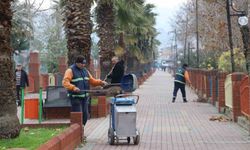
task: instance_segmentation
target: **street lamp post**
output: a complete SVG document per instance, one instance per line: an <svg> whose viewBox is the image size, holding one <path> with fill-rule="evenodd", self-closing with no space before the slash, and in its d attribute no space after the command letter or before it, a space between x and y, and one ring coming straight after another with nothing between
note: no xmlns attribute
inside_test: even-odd
<svg viewBox="0 0 250 150"><path fill-rule="evenodd" d="M247 9L243 11L238 10L234 7L233 2L233 0L227 0L227 5L231 6L232 10L236 13L233 14L227 13L227 15L232 16L238 16L239 18L238 17L238 22L240 25L242 36L244 47L246 51L245 53L246 61L246 65L248 73L249 76L249 64L250 62L248 62L250 55L249 57L250 53L249 46L248 47L249 43L249 27L247 26L248 22L247 13L248 15L248 0L246 0L246 2L245 6ZM250 136L250 125L248 129L249 134ZM249 80L250 78L248 75L248 83L250 82ZM250 93L250 87L248 92Z"/></svg>
<svg viewBox="0 0 250 150"><path fill-rule="evenodd" d="M226 8L227 12L227 17L228 27L229 43L230 48L231 62L231 68L232 72L235 72L235 67L234 56L233 47L232 34L231 21L230 6L230 0L227 0Z"/></svg>
<svg viewBox="0 0 250 150"><path fill-rule="evenodd" d="M232 33L231 20L231 16L236 16L240 17L239 20L239 24L241 24L240 20L241 21L244 20L243 16L246 16L247 13L244 11L240 11L234 8L233 1L234 0L227 0L226 3L227 17L228 27L229 43L230 48L231 62L232 72L235 72L235 66L234 57L233 46ZM235 13L231 14L230 7L231 7L234 12Z"/></svg>
<svg viewBox="0 0 250 150"><path fill-rule="evenodd" d="M197 50L196 48L197 57L195 58L197 58L196 62L197 64L197 68L199 68L199 35L198 20L198 0L196 0L196 46Z"/></svg>
<svg viewBox="0 0 250 150"><path fill-rule="evenodd" d="M177 68L178 55L177 44L177 30L176 29L173 31L167 32L170 33L174 33L174 38L171 40L174 40L174 46L172 42L171 47L171 49L175 51L175 68Z"/></svg>
<svg viewBox="0 0 250 150"><path fill-rule="evenodd" d="M178 58L177 45L177 33L176 28L174 34L175 32L175 46L176 60L176 69L177 67L178 62L177 64Z"/></svg>
<svg viewBox="0 0 250 150"><path fill-rule="evenodd" d="M190 42L188 42L188 65L190 65Z"/></svg>
<svg viewBox="0 0 250 150"><path fill-rule="evenodd" d="M191 64L190 59L190 51L194 51L192 50L196 48L192 47L191 48L191 44L192 43L188 42L188 65L191 66L190 62Z"/></svg>

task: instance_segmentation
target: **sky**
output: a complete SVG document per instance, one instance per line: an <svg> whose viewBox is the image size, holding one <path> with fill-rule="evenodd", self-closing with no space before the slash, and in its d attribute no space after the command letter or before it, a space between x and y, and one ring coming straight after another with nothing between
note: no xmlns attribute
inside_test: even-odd
<svg viewBox="0 0 250 150"><path fill-rule="evenodd" d="M168 47L169 43L168 36L168 32L172 30L170 26L170 19L174 17L176 13L176 12L182 4L186 2L188 0L146 0L146 3L150 3L155 5L156 7L153 11L159 15L156 18L156 28L160 34L159 34L157 38L161 43L160 47L158 48L162 49L166 47ZM45 0L44 1L41 7L42 9L46 9L50 7L50 6L53 2L50 0ZM39 5L43 0L35 0L36 1L36 5ZM26 1L24 0L19 0L22 1ZM34 0L31 0L32 3Z"/></svg>
<svg viewBox="0 0 250 150"><path fill-rule="evenodd" d="M165 49L163 48L169 47L169 37L168 32L172 30L170 24L170 19L173 19L175 15L177 10L179 9L181 5L187 1L188 0L146 0L147 3L150 3L155 5L156 7L154 11L154 12L158 14L158 15L156 18L156 28L160 34L158 35L157 39L161 42L160 49Z"/></svg>

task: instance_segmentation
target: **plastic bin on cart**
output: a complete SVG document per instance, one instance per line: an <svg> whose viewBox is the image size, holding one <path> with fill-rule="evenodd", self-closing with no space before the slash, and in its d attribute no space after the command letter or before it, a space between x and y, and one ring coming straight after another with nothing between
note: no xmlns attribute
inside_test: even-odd
<svg viewBox="0 0 250 150"><path fill-rule="evenodd" d="M138 146L140 139L140 133L138 129L136 127L136 120L137 114L135 105L138 103L139 97L138 95L128 94L120 94L111 99L110 103L111 107L110 112L111 110L110 117L108 135L108 141L110 145L113 145L115 142L119 144L119 140L127 140L128 145L129 144L132 138L134 144ZM130 85L128 89L130 89Z"/></svg>
<svg viewBox="0 0 250 150"><path fill-rule="evenodd" d="M38 111L39 106L39 102L38 98L31 98L29 99L25 99L24 102L24 111L25 109L24 114L25 118L30 119L38 119L38 113L39 109Z"/></svg>
<svg viewBox="0 0 250 150"><path fill-rule="evenodd" d="M118 98L111 98L111 110L112 120L113 120L115 120L115 105L118 106L129 106L135 104L135 100L133 98L129 97L120 97ZM112 124L112 128L116 129L115 124L115 122L113 121ZM134 109L133 110L134 112Z"/></svg>

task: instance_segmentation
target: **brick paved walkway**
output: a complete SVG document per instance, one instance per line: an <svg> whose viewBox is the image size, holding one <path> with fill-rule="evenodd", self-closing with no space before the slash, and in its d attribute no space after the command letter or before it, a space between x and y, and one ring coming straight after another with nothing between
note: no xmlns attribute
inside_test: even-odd
<svg viewBox="0 0 250 150"><path fill-rule="evenodd" d="M121 150L134 149L139 150L220 150L250 150L250 137L247 131L244 130L236 124L232 122L225 122L209 121L209 118L213 115L219 115L215 107L206 103L200 103L194 102L197 98L193 91L187 88L187 97L189 101L188 103L182 103L181 95L179 91L176 103L171 103L173 84L173 78L165 72L157 71L153 76L144 83L135 93L140 95L140 100L137 106L137 126L141 133L141 139L140 144L136 146L123 144L121 145L110 146L107 142L107 134L109 117L89 120L85 129L85 134L87 137L87 143L83 147L77 149L90 150L94 149L97 150L110 150L114 149Z"/></svg>

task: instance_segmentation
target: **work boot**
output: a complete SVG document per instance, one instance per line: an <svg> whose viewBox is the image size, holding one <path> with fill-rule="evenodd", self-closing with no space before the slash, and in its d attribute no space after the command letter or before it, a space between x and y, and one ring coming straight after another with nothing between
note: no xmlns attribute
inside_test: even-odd
<svg viewBox="0 0 250 150"><path fill-rule="evenodd" d="M21 106L21 101L19 100L16 101L17 106Z"/></svg>
<svg viewBox="0 0 250 150"><path fill-rule="evenodd" d="M83 138L86 142L87 138L86 135L85 137L84 135Z"/></svg>
<svg viewBox="0 0 250 150"><path fill-rule="evenodd" d="M84 134L84 124L82 127L83 132L82 133L82 138L83 142L86 142L87 138Z"/></svg>

